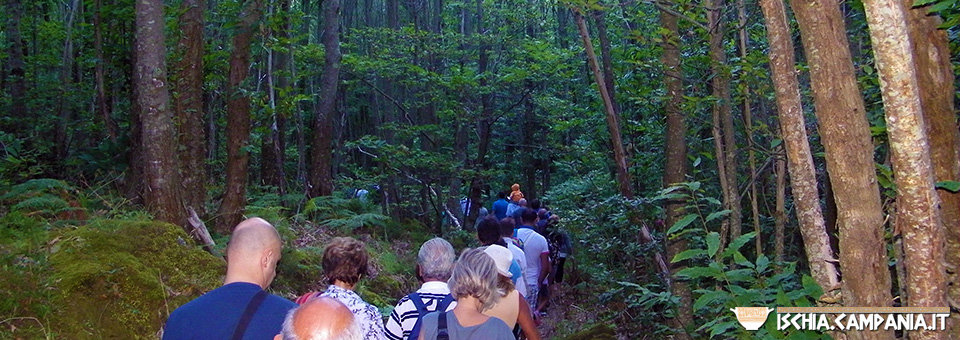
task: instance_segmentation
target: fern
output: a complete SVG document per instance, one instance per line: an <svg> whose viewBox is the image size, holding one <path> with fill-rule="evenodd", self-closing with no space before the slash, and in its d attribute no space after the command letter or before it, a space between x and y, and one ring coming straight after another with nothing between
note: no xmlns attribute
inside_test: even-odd
<svg viewBox="0 0 960 340"><path fill-rule="evenodd" d="M25 196L32 196L39 193L70 192L74 190L71 186L60 180L44 178L46 179L35 179L29 180L21 184L13 186L7 193L0 197L0 200L11 200Z"/></svg>
<svg viewBox="0 0 960 340"><path fill-rule="evenodd" d="M389 217L383 215L378 213L364 213L344 218L330 219L322 221L319 223L334 229L345 230L353 230L365 227L385 227Z"/></svg>
<svg viewBox="0 0 960 340"><path fill-rule="evenodd" d="M58 197L49 195L43 195L26 199L18 203L11 208L14 211L19 211L27 213L34 212L53 214L64 211L70 208L68 202Z"/></svg>

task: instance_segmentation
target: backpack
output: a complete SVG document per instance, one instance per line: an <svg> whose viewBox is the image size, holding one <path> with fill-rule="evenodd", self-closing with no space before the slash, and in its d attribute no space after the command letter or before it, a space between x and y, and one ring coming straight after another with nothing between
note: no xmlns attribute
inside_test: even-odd
<svg viewBox="0 0 960 340"><path fill-rule="evenodd" d="M415 292L408 295L408 297L414 304L418 313L418 317L416 322L407 339L410 340L415 340L419 339L420 331L423 316L430 312L423 303L422 299L418 293ZM448 293L437 305L436 311L441 312L442 323L437 324L441 325L440 330L444 333L446 332L445 319L445 314L446 310L451 303L456 300Z"/></svg>

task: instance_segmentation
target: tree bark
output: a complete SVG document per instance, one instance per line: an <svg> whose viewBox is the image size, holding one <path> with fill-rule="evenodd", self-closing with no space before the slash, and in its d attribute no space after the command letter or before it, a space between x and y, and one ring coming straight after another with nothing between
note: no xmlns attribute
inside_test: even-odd
<svg viewBox="0 0 960 340"><path fill-rule="evenodd" d="M173 114L169 106L169 97L165 59L165 52L163 2L158 0L142 0L136 2L135 8L136 18L136 60L135 85L137 89L137 102L140 107L144 179L144 199L147 208L157 219L185 227L186 223L186 212L183 207L179 193L179 181L177 160L175 150L177 146L172 122Z"/></svg>
<svg viewBox="0 0 960 340"><path fill-rule="evenodd" d="M960 181L960 132L957 127L957 118L954 107L954 76L951 66L947 31L936 28L942 23L938 17L927 13L927 7L910 9L907 18L914 62L920 93L920 97L927 136L930 143L930 151L934 174L936 181ZM955 306L960 305L960 193L954 193L944 190L938 190L940 202L940 212L945 236L945 260L948 267L953 269L947 271L947 295ZM960 334L960 314L952 313L948 323L948 334ZM908 8L914 4L912 0L904 0L904 4Z"/></svg>
<svg viewBox="0 0 960 340"><path fill-rule="evenodd" d="M338 91L340 64L341 57L339 35L339 16L340 0L327 0L323 2L324 31L321 39L325 50L325 63L321 79L320 102L316 109L316 113L311 150L312 159L310 173L310 197L331 195L333 188L332 161L333 118L336 113L336 100Z"/></svg>
<svg viewBox="0 0 960 340"><path fill-rule="evenodd" d="M206 134L204 126L203 95L203 67L204 45L203 29L205 0L184 0L181 5L180 26L181 35L177 46L182 56L175 69L178 73L174 103L177 134L181 148L178 153L180 164L181 186L185 206L192 208L200 216L206 215L205 203L206 199Z"/></svg>
<svg viewBox="0 0 960 340"><path fill-rule="evenodd" d="M245 5L240 17L240 21L237 25L237 32L232 41L233 47L229 64L227 95L227 129L226 133L227 153L226 180L223 200L218 213L219 219L215 229L224 234L230 232L241 220L246 204L246 194L247 176L249 165L249 153L246 149L249 141L251 125L250 110L250 98L244 93L243 82L248 78L250 63L250 48L254 35L256 26L261 16L261 0L250 0Z"/></svg>
<svg viewBox="0 0 960 340"><path fill-rule="evenodd" d="M288 77L292 47L289 43L290 22L288 17L291 13L289 0L283 0L279 2L279 10L272 15L279 17L279 27L271 30L271 34L275 36L277 41L281 44L280 48L271 49L272 60L270 76L271 82L270 88L272 113L267 122L268 132L261 147L262 160L261 165L262 180L263 184L276 187L281 195L286 194L286 175L284 169L284 156L286 133L286 118L288 113L286 101L289 94L293 92Z"/></svg>
<svg viewBox="0 0 960 340"><path fill-rule="evenodd" d="M743 84L744 91L742 104L747 145L749 173L750 177L749 184L750 196L751 214L755 235L755 253L757 257L763 254L762 243L763 238L760 221L757 184L759 173L758 175L756 164L756 154L754 146L752 106L751 99L752 93L748 83ZM748 56L749 36L747 32L748 17L746 11L747 6L744 0L739 0L737 5L739 22L738 37L741 60L747 60Z"/></svg>
<svg viewBox="0 0 960 340"><path fill-rule="evenodd" d="M903 38L910 35L907 23L907 9L901 0L865 0L864 4L880 82L897 195L897 223L902 233L905 263L908 305L918 307L937 307L946 305L946 281L944 265L943 230L939 209L939 199L934 189L935 183L929 143L926 133L922 110L920 92L910 39ZM910 339L947 339L946 332L922 329L910 334Z"/></svg>
<svg viewBox="0 0 960 340"><path fill-rule="evenodd" d="M683 102L683 80L679 46L680 40L678 20L675 14L660 10L659 15L664 34L661 36L663 49L661 59L664 69L664 83L668 98L664 110L666 117L665 146L663 184L665 188L685 182L688 171L686 137L687 128L684 114L681 106ZM672 293L681 299L681 309L676 318L670 320L672 328L683 329L693 325L692 292L686 282L675 282L672 287ZM685 204L683 200L676 199L665 202L665 226L669 228L686 215ZM688 249L687 238L675 237L666 239L666 257L671 258ZM671 264L670 269L672 275L686 267L684 262ZM679 332L675 334L677 338L688 339L689 335L685 332Z"/></svg>
<svg viewBox="0 0 960 340"><path fill-rule="evenodd" d="M738 238L741 234L742 215L737 180L738 173L737 169L735 135L731 106L730 81L730 76L727 70L727 59L723 44L724 30L725 32L722 10L725 5L725 0L710 0L707 4L708 9L707 16L710 30L709 45L712 72L711 93L719 101L713 106L714 126L714 137L721 137L721 141L714 141L719 144L717 159L719 172L723 179L721 183L724 195L724 207L732 211L725 220L729 223L729 237L723 229L721 233L721 243Z"/></svg>
<svg viewBox="0 0 960 340"><path fill-rule="evenodd" d="M791 3L800 28L804 49L810 68L811 80L822 142L825 150L826 165L833 187L838 213L838 226L840 238L840 265L843 275L842 285L844 305L863 307L892 305L891 280L887 263L883 216L873 157L873 146L863 100L859 91L845 32L843 17L836 2L823 0L811 0ZM876 330L851 333L852 337L867 339L888 339L894 336L891 331Z"/></svg>
<svg viewBox="0 0 960 340"><path fill-rule="evenodd" d="M769 56L780 121L780 128L785 149L796 212L807 258L810 265L812 276L826 294L839 287L838 274L819 201L815 169L804 121L798 80L795 70L794 47L783 0L762 0L760 3L765 21L770 49ZM785 215L780 198L785 175L778 166L777 239L777 257L782 260L783 253L782 246Z"/></svg>
<svg viewBox="0 0 960 340"><path fill-rule="evenodd" d="M66 97L73 92L71 72L74 66L74 52L73 29L75 19L81 5L80 0L74 0L67 3L68 9L67 21L65 24L65 30L66 36L64 40L59 76L60 84L60 93L57 99L58 103L58 120L56 124L57 128L55 138L56 156L60 159L65 159L68 154L70 130L68 128L71 118L73 110L72 105Z"/></svg>
<svg viewBox="0 0 960 340"><path fill-rule="evenodd" d="M93 14L94 38L94 47L96 59L95 68L96 109L111 141L116 142L117 138L117 128L115 123L111 117L111 107L107 97L105 86L105 73L104 66L106 62L104 58L102 32L103 28L101 16L102 6L102 0L95 0L95 9Z"/></svg>
<svg viewBox="0 0 960 340"><path fill-rule="evenodd" d="M4 131L15 132L20 130L18 126L19 119L28 116L27 107L25 65L23 53L24 48L20 32L20 23L23 12L23 7L20 0L7 0L5 6L7 13L7 18L6 35L9 46L8 51L8 58L9 72L7 76L7 80L10 85L10 99L11 101L10 112L12 118L11 122L2 126Z"/></svg>

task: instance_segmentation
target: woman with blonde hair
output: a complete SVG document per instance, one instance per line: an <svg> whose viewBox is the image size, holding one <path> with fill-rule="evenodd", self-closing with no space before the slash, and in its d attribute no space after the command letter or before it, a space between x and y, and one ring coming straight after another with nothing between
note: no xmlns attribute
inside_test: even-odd
<svg viewBox="0 0 960 340"><path fill-rule="evenodd" d="M494 260L498 274L498 293L500 297L499 302L489 309L483 312L483 314L501 319L513 330L518 324L527 340L541 340L535 321L531 313L531 309L525 298L515 288L512 278L513 274L510 270L513 259L513 253L507 248L497 244L493 244L482 248L484 252Z"/></svg>
<svg viewBox="0 0 960 340"><path fill-rule="evenodd" d="M420 339L425 340L441 339L460 340L470 339L487 340L511 340L515 339L510 329L505 322L500 319L487 316L482 313L497 304L500 299L500 295L497 288L498 274L494 260L480 249L465 249L462 253L454 268L450 279L448 283L452 296L457 299L457 306L450 312L436 312L430 313L423 317Z"/></svg>

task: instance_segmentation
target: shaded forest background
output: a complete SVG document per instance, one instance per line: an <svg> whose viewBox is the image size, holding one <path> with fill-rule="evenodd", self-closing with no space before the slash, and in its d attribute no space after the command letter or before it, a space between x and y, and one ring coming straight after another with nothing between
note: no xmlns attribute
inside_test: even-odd
<svg viewBox="0 0 960 340"><path fill-rule="evenodd" d="M100 0L28 1L6 0L0 16L0 148L0 255L3 261L0 302L0 335L96 339L135 330L138 337L156 331L170 310L216 285L217 261L193 247L195 242L216 255L241 216L263 216L280 227L289 248L273 290L293 296L316 283L318 250L331 235L355 235L370 243L381 272L360 293L385 310L413 286L410 254L432 234L450 239L459 248L476 245L471 234L479 205L462 212L461 198L489 207L497 193L518 182L528 199L540 199L562 218L561 226L576 242L567 292L585 303L556 313L550 336L678 337L846 338L845 333L781 332L770 326L755 333L742 330L728 309L737 306L943 306L960 307L960 213L956 73L960 63L960 6L949 0L832 2L760 0L650 1L254 0L106 1ZM79 306L115 301L117 326L64 301L101 292ZM911 339L957 338L960 324L954 317L948 332L916 332ZM903 31L879 26L882 9L901 14ZM912 41L913 54L890 52L890 39ZM119 244L150 242L135 235L158 235L147 252ZM887 339L902 333L867 332L850 337ZM895 92L909 78L920 90ZM912 112L894 98L917 98ZM193 231L202 223L211 229L210 240ZM163 292L135 300L139 288ZM108 255L83 257L84 249L103 250ZM364 201L351 199L359 189L371 192ZM896 68L895 59L910 59L912 64Z"/></svg>

